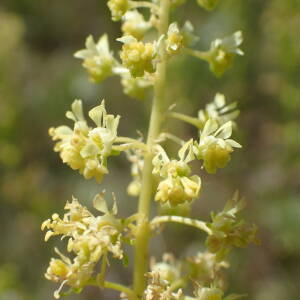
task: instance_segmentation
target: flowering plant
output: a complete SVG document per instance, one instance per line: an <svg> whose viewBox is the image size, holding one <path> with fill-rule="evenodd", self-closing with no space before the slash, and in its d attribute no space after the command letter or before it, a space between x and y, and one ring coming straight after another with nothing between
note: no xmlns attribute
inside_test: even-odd
<svg viewBox="0 0 300 300"><path fill-rule="evenodd" d="M129 194L139 198L137 213L124 219L118 218L116 199L111 209L107 206L104 192L95 196L94 207L100 214L94 215L75 198L64 207L68 211L62 218L56 213L42 224L42 230L47 229L45 240L57 235L68 239L67 251L73 254L72 260L55 248L59 257L51 260L45 276L60 285L53 295L57 298L67 293L61 292L66 285L70 292L79 292L86 286L90 285L118 290L123 298L129 299L162 300L178 299L189 300L234 300L244 296L235 294L226 296L223 269L229 267L228 254L235 247L245 247L252 242L256 242L256 226L248 223L241 218L240 213L244 205L237 192L220 213L211 213L211 221L207 222L177 215L158 215L151 219L149 214L151 202L174 208L184 205L190 206L200 195L203 181L199 175L193 174L191 166L198 159L207 173L214 173L228 164L235 149L242 146L230 137L236 125L235 120L239 113L236 103L226 104L224 95L217 93L213 101L200 110L196 117L165 109L166 67L169 59L177 55L192 55L208 62L211 70L216 76L222 75L232 63L235 55L241 55L242 32L238 31L231 36L213 41L208 52L191 48L196 38L189 20L182 26L170 21L170 11L184 4L185 0L154 0L150 1L124 0L110 0L106 3L111 12L113 21L121 21L123 36L117 39L122 45L119 61L109 49L108 35L104 34L96 43L91 35L86 40L86 48L75 53L75 57L82 60L92 82L98 83L111 76L120 76L124 93L135 98L146 99L145 90L153 87L154 95L147 140L118 136L119 116L108 114L104 102L90 110L88 114L94 125L89 125L84 115L81 100L75 100L65 116L74 122L73 128L61 126L48 130L55 143L54 151L59 152L62 161L88 179L95 179L99 184L109 171L109 158L124 152L132 165L131 172L133 179L127 190ZM198 228L208 234L205 243L207 249L185 259L176 260L172 254L164 254L161 262L150 261L148 251L149 239L167 222L174 222ZM135 254L132 287L105 280L109 259L127 260L127 256L123 247L126 243L134 247ZM197 127L198 137L185 141L170 133L161 133L161 126L168 117L183 121ZM178 158L172 158L162 144L167 138L179 143ZM220 0L196 0L199 5L209 11L215 9ZM155 40L149 40L149 30L156 30L157 34ZM194 296L187 296L189 284L194 286ZM149 9L150 13L147 19L139 8Z"/></svg>

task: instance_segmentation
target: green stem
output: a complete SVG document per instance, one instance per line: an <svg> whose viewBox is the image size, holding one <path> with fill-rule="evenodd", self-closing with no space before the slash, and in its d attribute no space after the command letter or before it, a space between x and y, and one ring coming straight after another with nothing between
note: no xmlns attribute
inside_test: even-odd
<svg viewBox="0 0 300 300"><path fill-rule="evenodd" d="M155 217L151 222L151 226L155 228L157 226L163 223L170 222L178 223L190 226L195 227L201 230L206 232L208 235L212 234L211 229L207 226L205 222L189 218L178 216L157 216L159 217Z"/></svg>
<svg viewBox="0 0 300 300"><path fill-rule="evenodd" d="M141 299L146 286L146 281L145 274L148 269L148 247L150 234L149 221L149 214L153 188L152 163L153 155L150 151L145 157L142 178L142 185L139 203L138 212L140 215L137 228L135 244L134 280L134 290L138 299ZM154 96L151 113L147 142L148 149L152 149L156 139L160 132L161 123L163 119L163 113L164 91L166 72L166 57L164 49L164 45L163 41L160 48L161 60L157 67L154 88ZM167 32L169 23L169 18L170 0L161 0L160 3L158 32L159 36Z"/></svg>
<svg viewBox="0 0 300 300"><path fill-rule="evenodd" d="M209 51L205 52L207 51L201 51L187 48L185 49L184 50L185 53L190 55L201 59L207 61L211 58L210 53Z"/></svg>
<svg viewBox="0 0 300 300"><path fill-rule="evenodd" d="M113 145L113 150L121 151L125 151L129 149L134 148L140 149L146 152L148 151L148 148L146 144L138 140L132 138L126 137L117 137L115 141L115 143L124 143L120 145Z"/></svg>
<svg viewBox="0 0 300 300"><path fill-rule="evenodd" d="M135 298L135 296L134 291L127 287L120 284L108 281L104 281L103 286L104 288L107 288L112 289L117 291L122 292L126 294L130 300L134 300ZM89 285L96 286L101 288L102 286L99 286L99 285L96 279L93 279L88 282Z"/></svg>
<svg viewBox="0 0 300 300"><path fill-rule="evenodd" d="M167 115L173 118L175 118L188 123L200 129L202 129L204 125L203 122L196 118L188 116L187 115L175 112L171 112Z"/></svg>
<svg viewBox="0 0 300 300"><path fill-rule="evenodd" d="M142 142L138 140L133 138L127 137L118 136L115 140L115 143L138 143L145 144L143 143Z"/></svg>

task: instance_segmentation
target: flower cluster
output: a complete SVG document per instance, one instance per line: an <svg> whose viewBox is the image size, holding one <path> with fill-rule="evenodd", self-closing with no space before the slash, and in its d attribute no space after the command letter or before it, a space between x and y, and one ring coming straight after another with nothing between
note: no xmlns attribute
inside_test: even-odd
<svg viewBox="0 0 300 300"><path fill-rule="evenodd" d="M217 121L218 125L220 126L228 122L228 121L232 121L236 119L237 118L239 114L239 110L237 110L237 103L235 102L231 103L227 105L226 104L225 96L221 93L217 93L214 98L212 102L207 104L205 108L198 111L198 119L200 120L200 124L201 124L200 128L203 128L206 122L210 119Z"/></svg>
<svg viewBox="0 0 300 300"><path fill-rule="evenodd" d="M211 43L209 52L207 54L207 60L209 64L211 70L216 76L220 76L231 66L233 59L235 55L244 55L243 51L238 47L242 44L243 40L242 32L240 30L229 36L222 39L216 39Z"/></svg>
<svg viewBox="0 0 300 300"><path fill-rule="evenodd" d="M105 33L96 43L92 36L88 36L84 49L77 51L74 56L80 59L92 82L98 83L113 75L120 76L124 93L134 98L144 99L149 88L153 86L154 100L152 106L150 126L146 144L140 140L118 135L119 116L108 114L103 101L87 113L94 124L90 126L84 117L81 100L75 100L65 116L75 122L73 127L61 126L48 130L55 143L54 150L59 153L62 161L88 179L93 178L99 183L108 171L108 158L124 151L131 164L132 181L127 188L128 195L140 196L137 212L125 219L118 219L116 201L110 211L101 193L94 198L94 206L101 214L96 216L74 199L64 207L67 211L62 218L56 213L42 224L42 230L47 229L45 240L58 235L67 240L67 251L73 256L69 259L56 249L59 258L52 258L46 273L46 278L61 285L54 295L59 299L63 285L70 286L70 291L78 292L88 285L111 288L121 292L122 299L163 300L235 300L242 296L233 294L225 297L223 270L229 266L225 259L232 247L243 247L256 240L256 227L245 222L238 216L244 204L237 195L227 203L222 212L210 214L212 219L209 223L188 217L192 201L200 195L201 179L198 175L192 175L191 162L198 159L207 173L215 173L217 169L225 167L230 160L233 150L242 146L230 138L235 120L239 113L236 103L226 104L224 95L218 93L212 101L194 117L170 111L166 113L164 104L167 66L168 60L181 53L186 53L207 61L212 71L220 77L231 64L235 55L244 55L240 47L243 35L239 30L231 36L213 41L209 50L204 52L188 48L198 39L189 20L182 27L175 22L169 23L171 9L184 4L186 0L148 0L144 1L130 0L107 0L114 21L121 21L122 36L116 40L121 42L120 61L114 58ZM158 232L157 228L165 222L180 223L204 231L207 235L206 244L207 250L187 259L177 261L171 254L164 254L161 262L150 261L150 273L147 264L150 235ZM136 248L133 288L105 280L105 275L108 264L108 255L127 263L122 247L125 242ZM162 123L168 115L196 126L199 140L184 141L170 132L161 132ZM172 159L161 145L167 138L180 145L177 159ZM167 213L149 219L153 188L155 192L154 198ZM213 10L221 0L197 0L198 4L206 10ZM194 297L186 296L182 292L192 284L196 287Z"/></svg>
<svg viewBox="0 0 300 300"><path fill-rule="evenodd" d="M130 7L130 1L128 0L109 0L107 3L108 6L112 14L112 20L117 21L119 21L125 14L129 9Z"/></svg>
<svg viewBox="0 0 300 300"><path fill-rule="evenodd" d="M166 50L169 55L177 54L183 46L183 42L184 38L179 29L177 23L174 23L170 24L167 34L166 45Z"/></svg>
<svg viewBox="0 0 300 300"><path fill-rule="evenodd" d="M230 267L228 263L224 261L218 261L215 254L205 251L207 252L198 252L196 256L188 259L190 270L190 276L200 284L204 286L208 286L213 285L223 289L224 286L224 277L222 273L222 269Z"/></svg>
<svg viewBox="0 0 300 300"><path fill-rule="evenodd" d="M235 147L240 149L241 145L229 138L232 133L232 122L230 121L227 122L220 127L219 127L217 122L211 119L209 119L205 124L203 130L201 131L199 143L195 142L194 152L198 159L203 160L203 165L208 173L215 173L218 168L224 168L230 160L230 155L233 151L234 146Z"/></svg>
<svg viewBox="0 0 300 300"><path fill-rule="evenodd" d="M112 146L117 136L117 130L120 117L107 114L104 101L98 106L89 111L89 116L97 126L94 128L89 127L83 115L82 104L81 100L75 100L72 105L72 111L68 111L66 115L68 118L74 121L74 126L73 130L67 126L60 126L56 128L50 128L49 133L54 141L58 141L55 146L54 150L60 153L63 162L69 165L72 169L77 170L87 179L94 178L99 182L102 180L103 175L108 173L107 164L107 159L113 152Z"/></svg>
<svg viewBox="0 0 300 300"><path fill-rule="evenodd" d="M154 60L157 54L157 47L156 43L145 43L141 41L138 41L135 37L131 36L124 36L117 40L123 43L122 51L120 55L124 67L128 68L130 72L133 77L139 77L144 76L145 72L152 73L155 71Z"/></svg>
<svg viewBox="0 0 300 300"><path fill-rule="evenodd" d="M127 95L131 97L136 99L143 100L145 99L147 90L153 85L152 81L144 76L144 77L132 77L129 71L126 71L121 73L121 83L123 87L123 92Z"/></svg>
<svg viewBox="0 0 300 300"><path fill-rule="evenodd" d="M193 141L191 140L184 144L178 153L179 160L170 160L164 149L158 145L157 148L157 153L153 159L153 174L159 175L162 180L158 185L157 191L155 196L155 200L164 203L168 202L172 207L185 202L190 202L198 196L201 188L201 181L200 177L196 175L190 176L191 170L188 163L194 159L193 148Z"/></svg>
<svg viewBox="0 0 300 300"><path fill-rule="evenodd" d="M232 199L228 201L223 210L223 211L216 214L213 213L211 214L212 222L208 224L209 228L212 230L212 234L207 237L206 244L210 252L215 253L218 260L222 260L228 254L232 247L246 247L249 243L253 242L257 242L256 236L257 228L255 225L246 223L239 215L240 211L244 208L245 204L244 200L240 198L237 192Z"/></svg>
<svg viewBox="0 0 300 300"><path fill-rule="evenodd" d="M121 247L121 233L122 229L121 222L115 217L117 210L115 203L112 211L109 211L102 195L98 194L95 198L94 203L94 207L104 214L96 217L91 213L74 198L71 203L67 202L65 209L69 211L64 215L62 219L56 214L52 215L52 218L45 221L42 225L42 230L48 229L45 236L46 242L51 236L60 235L64 238L68 238L67 250L75 255L73 261L66 257L56 250L60 257L59 259L52 259L45 275L47 279L60 283L66 284L75 289L79 289L83 287L91 277L94 271L94 267L103 256L106 261L106 254L111 253L115 258L122 259L123 255L123 251ZM58 297L59 291L54 294Z"/></svg>
<svg viewBox="0 0 300 300"><path fill-rule="evenodd" d="M136 10L131 10L133 11L128 11L124 16L124 20L121 28L125 36L128 35L132 36L138 40L141 40L144 36L147 31L151 28L151 24L149 21L145 21L145 19L143 15Z"/></svg>
<svg viewBox="0 0 300 300"><path fill-rule="evenodd" d="M113 54L109 49L109 45L107 36L105 33L96 44L91 35L87 37L85 47L86 45L86 49L78 50L74 55L75 57L83 60L83 67L86 69L90 76L91 81L98 83L102 81L108 77L114 74L114 68L117 64L116 60L114 59Z"/></svg>

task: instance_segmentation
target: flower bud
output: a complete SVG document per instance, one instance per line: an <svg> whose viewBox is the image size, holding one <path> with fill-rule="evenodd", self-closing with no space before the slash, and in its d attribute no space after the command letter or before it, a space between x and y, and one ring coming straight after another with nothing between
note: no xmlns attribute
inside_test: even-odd
<svg viewBox="0 0 300 300"><path fill-rule="evenodd" d="M137 11L138 10L132 10L134 11L129 11L125 14L124 18L124 22L121 28L124 34L125 35L129 35L134 37L138 40L140 40L144 37L145 33L149 30L151 26L150 22L146 22L142 14Z"/></svg>
<svg viewBox="0 0 300 300"><path fill-rule="evenodd" d="M121 85L122 83L124 93L129 96L136 99L143 100L145 99L146 95L147 89L153 85L150 81L143 77L132 77L130 73L128 72L129 73L122 74L121 77Z"/></svg>
<svg viewBox="0 0 300 300"><path fill-rule="evenodd" d="M230 155L234 147L239 148L242 146L230 138L232 131L232 122L230 121L224 124L218 128L218 124L216 121L209 119L205 124L203 129L201 132L200 139L199 143L195 143L194 152L198 159L202 159L204 167L208 173L215 173L218 168L224 168L230 160L231 156Z"/></svg>
<svg viewBox="0 0 300 300"><path fill-rule="evenodd" d="M178 53L183 46L183 37L178 28L177 23L174 23L170 24L167 34L166 45L166 50L169 55L173 55Z"/></svg>
<svg viewBox="0 0 300 300"><path fill-rule="evenodd" d="M109 0L107 4L111 12L113 21L119 21L125 14L128 10L130 8L129 1L130 0Z"/></svg>
<svg viewBox="0 0 300 300"><path fill-rule="evenodd" d="M156 51L154 43L145 43L137 41L135 37L129 36L125 36L117 40L124 43L120 56L124 67L128 68L130 72L133 77L139 77L144 76L145 72L152 73L155 71L153 59L154 59L156 55Z"/></svg>
<svg viewBox="0 0 300 300"><path fill-rule="evenodd" d="M107 114L105 107L104 101L98 106L92 109L89 113L89 115L96 125L96 128L90 128L87 123L83 115L82 104L81 100L75 100L72 105L72 111L67 112L66 116L74 121L74 130L66 126L60 126L56 128L50 128L49 133L54 141L58 141L55 146L54 150L60 153L63 162L69 165L72 169L77 170L87 179L95 178L97 182L101 182L103 175L108 174L107 163L107 157L111 155L112 151L112 146L117 136L117 130L120 117Z"/></svg>
<svg viewBox="0 0 300 300"><path fill-rule="evenodd" d="M210 49L208 53L208 57L207 60L209 63L211 71L218 77L222 75L231 65L236 54L237 55L243 55L243 51L238 48L243 42L242 32L238 31L231 36L221 39L217 39L211 43Z"/></svg>
<svg viewBox="0 0 300 300"><path fill-rule="evenodd" d="M99 39L97 45L91 35L86 40L86 49L80 50L74 54L75 57L83 60L83 67L86 69L90 76L90 80L96 83L98 83L102 81L113 74L113 67L117 64L112 54L109 49L108 39L106 34Z"/></svg>
<svg viewBox="0 0 300 300"><path fill-rule="evenodd" d="M54 259L52 258L50 262L49 266L45 275L45 277L49 280L56 282L60 282L60 281L65 279L67 276L70 270L67 264L60 259Z"/></svg>

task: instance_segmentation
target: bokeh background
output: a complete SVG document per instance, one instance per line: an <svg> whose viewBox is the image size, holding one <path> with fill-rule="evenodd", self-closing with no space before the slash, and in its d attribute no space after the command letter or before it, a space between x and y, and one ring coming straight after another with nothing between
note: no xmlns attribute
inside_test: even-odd
<svg viewBox="0 0 300 300"><path fill-rule="evenodd" d="M106 1L94 0L35 1L31 0L1 0L0 7L0 259L0 300L52 300L56 285L46 281L43 276L55 245L62 245L55 239L45 244L39 225L54 212L62 213L65 202L73 195L90 207L93 195L105 188L116 193L122 217L135 211L136 199L126 196L126 187L130 180L128 163L123 156L110 161L111 171L101 187L92 181L85 181L80 175L61 163L57 154L52 151L53 145L47 133L49 127L67 123L64 115L74 98L82 98L88 110L105 96L109 111L122 115L120 135L136 136L137 129L145 133L149 114L149 103L131 99L123 95L118 78L112 78L99 85L90 84L80 62L72 58L75 51L82 48L87 34L93 34L96 38L104 32L109 34L112 47L116 54L120 45L114 40L120 36L119 24L111 22ZM249 294L248 300L283 300L298 299L300 279L300 119L300 0L243 1L224 0L214 12L206 13L191 0L176 12L176 18L182 22L187 18L191 19L200 38L198 47L206 48L213 38L225 36L240 29L244 32L244 57L236 59L234 66L220 79L216 79L209 71L206 63L184 55L170 63L167 93L168 102L177 104L177 110L193 115L218 92L224 93L229 101L238 101L241 114L238 120L239 129L235 137L243 144L243 150L235 152L230 165L213 176L200 171L203 182L202 197L193 205L193 215L207 219L210 211L220 209L237 188L248 200L247 217L259 225L261 245L234 251L229 272L230 291ZM153 255L159 258L163 251L172 251L179 257L201 248L204 236L196 230L170 224L162 235L156 238L151 246ZM78 295L71 296L70 299L117 299L118 294L91 288ZM187 139L196 133L194 129L178 122L169 122L164 129L172 131ZM131 263L125 271L119 264L113 264L114 271L109 272L109 278L128 284L131 273Z"/></svg>

